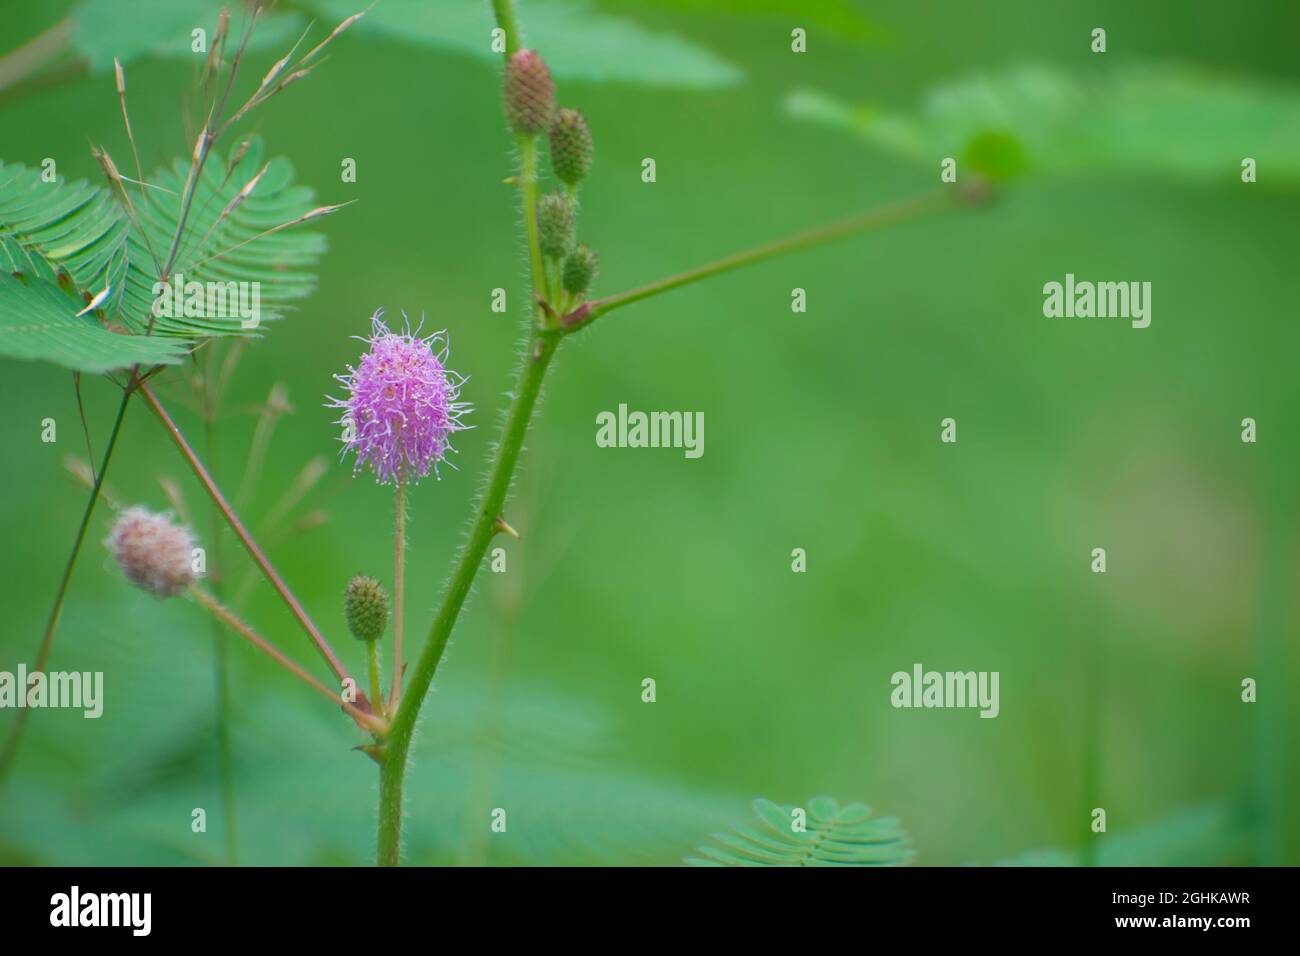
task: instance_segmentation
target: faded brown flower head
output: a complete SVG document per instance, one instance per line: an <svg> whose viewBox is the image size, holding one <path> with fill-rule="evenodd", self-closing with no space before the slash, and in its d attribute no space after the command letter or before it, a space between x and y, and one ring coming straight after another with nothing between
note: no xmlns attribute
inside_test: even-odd
<svg viewBox="0 0 1300 956"><path fill-rule="evenodd" d="M174 597L196 579L192 557L196 542L188 529L174 523L167 515L155 514L142 507L127 508L119 517L106 543L126 576L132 583L159 597Z"/></svg>

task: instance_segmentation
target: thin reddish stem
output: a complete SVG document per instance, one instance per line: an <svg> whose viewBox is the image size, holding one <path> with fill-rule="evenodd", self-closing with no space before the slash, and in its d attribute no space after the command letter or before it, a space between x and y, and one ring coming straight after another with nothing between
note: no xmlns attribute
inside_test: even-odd
<svg viewBox="0 0 1300 956"><path fill-rule="evenodd" d="M191 585L189 591L196 600L209 610L220 620L328 700L338 704L359 724L372 731L381 732L385 729L383 722L347 702L276 648L212 595L196 585Z"/></svg>
<svg viewBox="0 0 1300 956"><path fill-rule="evenodd" d="M269 582L298 621L340 681L348 679L350 675L332 648L274 568L265 554L253 539L180 430L148 384L140 383L138 389L160 420L234 532ZM360 695L359 700L365 701L364 695Z"/></svg>
<svg viewBox="0 0 1300 956"><path fill-rule="evenodd" d="M959 201L967 201L958 190L940 190L884 205L844 220L817 227L725 257L715 261L625 292L587 301L560 319L561 327L570 331L587 326L601 315L622 307L735 269L806 248L819 245L872 229L904 221L945 208L955 208Z"/></svg>

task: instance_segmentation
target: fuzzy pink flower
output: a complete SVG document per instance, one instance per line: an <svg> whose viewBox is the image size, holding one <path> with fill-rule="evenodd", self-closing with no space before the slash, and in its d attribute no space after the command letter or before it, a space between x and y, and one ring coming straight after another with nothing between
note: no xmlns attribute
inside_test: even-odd
<svg viewBox="0 0 1300 956"><path fill-rule="evenodd" d="M402 335L393 332L383 323L381 309L372 317L372 337L357 337L371 346L362 356L358 366L334 377L349 390L346 398L331 398L329 407L343 408L344 450L356 452L355 474L369 464L380 483L405 482L427 476L431 469L435 472L449 450L451 433L468 427L459 420L472 406L457 400L465 379L444 366L450 349L445 331L421 338L408 329Z"/></svg>
<svg viewBox="0 0 1300 956"><path fill-rule="evenodd" d="M142 507L133 507L121 512L106 543L126 576L132 583L159 597L173 597L195 580L194 559L195 542L188 529L176 524L167 516L153 513Z"/></svg>

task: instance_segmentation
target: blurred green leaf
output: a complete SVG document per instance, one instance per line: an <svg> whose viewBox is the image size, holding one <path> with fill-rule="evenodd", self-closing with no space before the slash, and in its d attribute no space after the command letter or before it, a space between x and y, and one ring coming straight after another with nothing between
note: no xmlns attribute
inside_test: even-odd
<svg viewBox="0 0 1300 956"><path fill-rule="evenodd" d="M555 76L598 81L621 81L661 87L706 88L730 85L741 79L739 70L707 49L674 35L651 31L631 21L606 16L584 3L565 0L539 0L519 4L519 20L525 43L540 50ZM462 52L499 63L501 54L491 49L491 32L495 24L489 4L480 0L449 0L434 5L423 0L383 0L356 25L359 30L385 34L396 39ZM357 12L356 0L309 0L310 6L337 20Z"/></svg>
<svg viewBox="0 0 1300 956"><path fill-rule="evenodd" d="M846 0L641 0L638 8L660 10L676 14L699 14L715 17L719 15L780 17L788 22L788 29L818 27L844 38L856 41L868 40L879 36L881 31L870 19ZM626 10L626 4L620 0L599 0L599 7L616 11Z"/></svg>
<svg viewBox="0 0 1300 956"><path fill-rule="evenodd" d="M753 807L759 822L757 826L734 826L732 832L713 834L714 843L698 848L699 857L688 857L685 862L693 866L877 866L900 865L910 862L913 856L908 836L893 818L872 819L870 808L860 802L841 806L831 797L820 796L809 799L806 809L806 829L799 831L794 830L794 805L781 806L762 798L754 800Z"/></svg>
<svg viewBox="0 0 1300 956"><path fill-rule="evenodd" d="M93 71L111 70L115 57L126 63L148 54L193 57L201 64L207 55L192 49L192 30L203 28L209 43L213 40L220 10L225 6L231 9L231 39L227 41L227 57L232 56L247 25L242 4L211 0L84 0L72 11L74 48L89 60ZM303 29L306 20L298 13L269 13L260 16L246 48L254 50L290 45Z"/></svg>
<svg viewBox="0 0 1300 956"><path fill-rule="evenodd" d="M1081 77L1043 66L1023 66L999 75L972 77L935 90L914 113L901 113L848 105L809 89L793 92L786 101L790 115L855 133L875 145L936 169L943 157L957 158L961 167L997 179L1027 174L1055 175L1121 171L1175 176L1192 181L1239 182L1242 158L1251 157L1260 165L1260 182L1300 181L1300 92L1294 88L1221 76L1182 67L1148 65L1126 68L1101 78Z"/></svg>
<svg viewBox="0 0 1300 956"><path fill-rule="evenodd" d="M498 686L471 679L445 684L430 701L407 777L403 859L412 864L672 864L688 851L701 829L723 825L739 801L648 775L618 757L618 736L606 715L583 702L537 686L515 683ZM72 864L114 858L146 864L219 864L222 855L213 745L206 622L189 602L154 605L124 587L118 610L100 609L105 631L115 636L112 645L80 649L81 667L102 669L114 696L103 717L67 733L51 723L80 721L80 714L43 714L33 729L28 772L0 806L0 859ZM362 741L353 727L277 672L254 684L241 679L234 716L235 779L239 788L241 861L253 865L368 864L374 855L376 766L352 748ZM207 832L195 834L189 827L194 806L207 809ZM48 767L79 767L76 783L40 772ZM492 832L492 812L506 811L506 831ZM178 642L159 649L155 635L165 628ZM233 660L243 661L255 652L235 644Z"/></svg>
<svg viewBox="0 0 1300 956"><path fill-rule="evenodd" d="M111 69L115 57L126 63L168 44L190 51L190 30L201 26L211 33L215 26L219 8L207 0L84 0L72 11L74 48L89 59L93 70Z"/></svg>

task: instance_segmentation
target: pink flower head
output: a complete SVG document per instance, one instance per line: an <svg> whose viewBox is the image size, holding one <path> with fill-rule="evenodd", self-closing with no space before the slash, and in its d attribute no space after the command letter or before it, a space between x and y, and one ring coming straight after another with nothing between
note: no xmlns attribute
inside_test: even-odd
<svg viewBox="0 0 1300 956"><path fill-rule="evenodd" d="M128 579L141 588L159 597L172 597L184 590L197 576L193 565L195 542L189 530L176 524L167 515L155 514L139 506L129 508L120 514L106 543Z"/></svg>
<svg viewBox="0 0 1300 956"><path fill-rule="evenodd" d="M338 423L344 426L344 451L356 451L355 474L369 463L380 483L402 482L427 476L451 449L449 440L452 433L467 427L459 419L472 406L456 401L465 379L445 367L450 345L444 331L420 339L407 328L403 334L392 333L383 322L381 309L373 317L371 338L356 337L371 347L362 354L358 367L349 366L347 374L334 376L349 390L346 398L331 398L329 406L345 410Z"/></svg>

